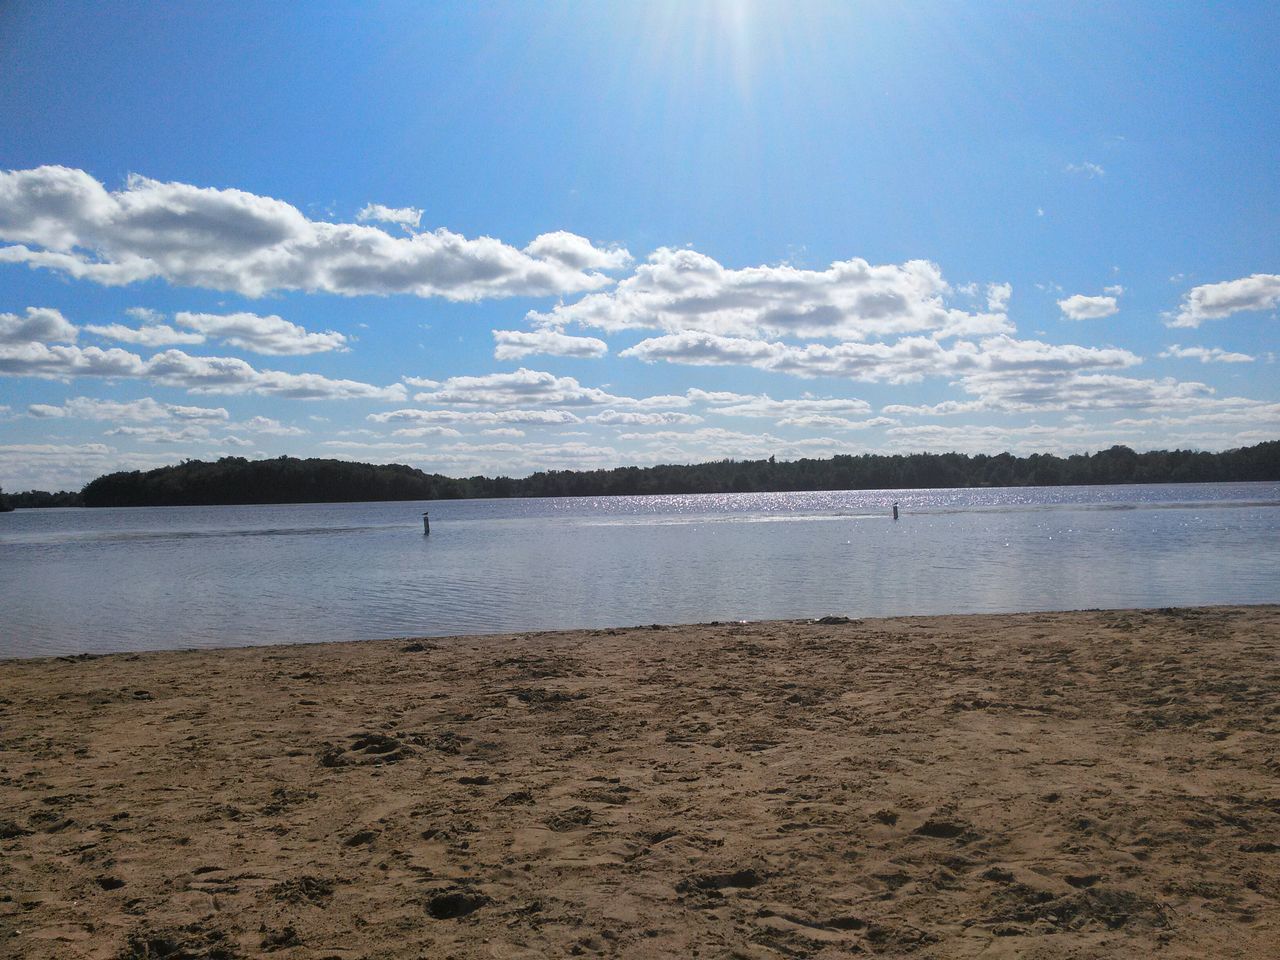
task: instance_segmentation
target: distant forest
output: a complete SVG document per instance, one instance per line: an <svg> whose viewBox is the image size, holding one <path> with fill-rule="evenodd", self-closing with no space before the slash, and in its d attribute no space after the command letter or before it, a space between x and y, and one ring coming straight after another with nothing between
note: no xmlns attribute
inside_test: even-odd
<svg viewBox="0 0 1280 960"><path fill-rule="evenodd" d="M1217 453L1175 450L1138 453L1120 444L1099 452L1062 458L1042 453L1028 456L959 454L847 455L787 462L722 460L703 464L539 472L526 478L490 477L451 478L398 464L376 465L336 460L281 458L262 460L226 457L213 462L194 460L152 470L111 473L89 482L79 494L31 491L0 497L15 507L80 506L139 506L626 495L818 490L1031 486L1280 480L1280 441Z"/></svg>

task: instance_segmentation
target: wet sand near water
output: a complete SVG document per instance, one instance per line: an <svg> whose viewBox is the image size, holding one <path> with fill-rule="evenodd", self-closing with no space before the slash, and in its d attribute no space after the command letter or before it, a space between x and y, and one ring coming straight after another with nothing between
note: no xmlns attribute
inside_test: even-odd
<svg viewBox="0 0 1280 960"><path fill-rule="evenodd" d="M145 960L618 957L813 958L1275 957L1280 926L1280 607L1257 607L695 625L413 641L405 640L0 662L0 957Z"/></svg>

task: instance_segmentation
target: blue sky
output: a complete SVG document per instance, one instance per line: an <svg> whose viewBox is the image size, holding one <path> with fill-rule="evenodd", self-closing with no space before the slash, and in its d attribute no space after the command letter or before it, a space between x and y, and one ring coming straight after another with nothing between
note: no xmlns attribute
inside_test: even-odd
<svg viewBox="0 0 1280 960"><path fill-rule="evenodd" d="M1280 437L1275 331L1280 290L1277 60L1280 16L1272 5L725 2L549 4L85 4L8 2L0 13L0 486L75 488L99 473L223 455L308 455L406 463L450 475L869 451L1072 452L1109 446L1227 448Z"/></svg>

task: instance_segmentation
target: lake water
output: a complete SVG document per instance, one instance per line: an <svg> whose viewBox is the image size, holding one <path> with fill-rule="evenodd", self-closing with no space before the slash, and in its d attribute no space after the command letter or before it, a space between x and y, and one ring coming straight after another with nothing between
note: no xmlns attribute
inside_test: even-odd
<svg viewBox="0 0 1280 960"><path fill-rule="evenodd" d="M811 617L835 614L865 616L1280 602L1280 483L969 489L206 507L30 510L0 515L0 657L669 623ZM430 510L432 535L422 536L422 510ZM902 519L889 515L897 500Z"/></svg>

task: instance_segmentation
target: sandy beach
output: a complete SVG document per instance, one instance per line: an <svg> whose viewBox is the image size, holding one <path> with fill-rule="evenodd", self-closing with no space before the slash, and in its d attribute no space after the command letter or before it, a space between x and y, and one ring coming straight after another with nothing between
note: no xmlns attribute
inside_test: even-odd
<svg viewBox="0 0 1280 960"><path fill-rule="evenodd" d="M1280 929L1280 607L1255 607L698 625L430 640L403 640L0 662L0 956L29 958L346 960L578 956L742 958L831 957L1274 957Z"/></svg>

